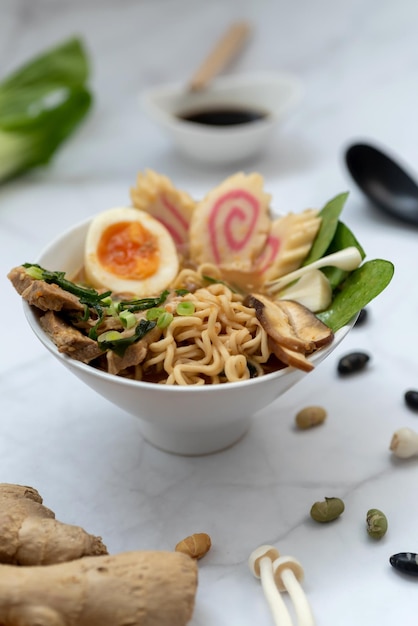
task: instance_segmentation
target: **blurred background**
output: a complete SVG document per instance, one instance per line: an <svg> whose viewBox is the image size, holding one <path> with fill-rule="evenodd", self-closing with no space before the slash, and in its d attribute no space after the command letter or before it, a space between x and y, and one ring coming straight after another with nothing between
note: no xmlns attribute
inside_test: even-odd
<svg viewBox="0 0 418 626"><path fill-rule="evenodd" d="M138 171L147 167L157 169L174 178L179 185L207 188L228 173L224 168L205 168L192 162L185 163L141 109L138 98L144 89L169 82L186 82L221 34L232 21L244 19L252 24L252 36L244 51L227 71L240 74L262 70L291 72L302 79L304 98L281 129L269 152L247 166L261 170L267 179L281 181L281 203L288 209L324 202L324 197L347 187L347 179L341 169L340 153L348 141L359 136L373 138L391 147L412 163L417 157L409 136L415 125L415 110L418 93L418 81L411 81L411 75L418 72L418 47L414 45L418 6L413 0L402 0L395 5L391 0L353 0L347 3L337 3L331 0L281 2L273 0L120 0L0 0L2 18L0 24L0 72L5 75L36 53L73 35L82 36L91 58L94 107L80 131L59 153L48 171L35 174L27 182L92 182L100 178L112 188L115 184L119 201ZM110 188L111 201L116 199Z"/></svg>

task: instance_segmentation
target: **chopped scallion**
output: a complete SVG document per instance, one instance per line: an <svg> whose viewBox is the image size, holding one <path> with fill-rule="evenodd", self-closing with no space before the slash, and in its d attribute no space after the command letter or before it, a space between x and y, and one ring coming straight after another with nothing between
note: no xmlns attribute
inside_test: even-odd
<svg viewBox="0 0 418 626"><path fill-rule="evenodd" d="M166 311L165 311L158 317L157 324L158 328L159 328L163 329L168 327L172 321L174 316L170 313Z"/></svg>
<svg viewBox="0 0 418 626"><path fill-rule="evenodd" d="M98 305L103 306L103 301L109 297L112 291L107 291L103 293L99 293L94 289L87 287L83 287L65 278L65 272L59 271L52 271L44 269L39 264L24 263L23 266L28 274L32 277L38 280L43 280L47 283L51 283L56 284L63 289L71 293L79 298L81 303L90 306Z"/></svg>
<svg viewBox="0 0 418 626"><path fill-rule="evenodd" d="M121 339L121 336L119 332L114 330L112 330L104 333L97 337L97 342L98 340L99 344L106 342L110 342L117 341Z"/></svg>
<svg viewBox="0 0 418 626"><path fill-rule="evenodd" d="M169 294L169 290L164 290L160 296L152 298L146 298L126 301L120 302L121 309L127 309L133 312L135 311L144 310L159 306L164 303L167 298Z"/></svg>
<svg viewBox="0 0 418 626"><path fill-rule="evenodd" d="M154 307L152 308L147 310L146 314L146 318L149 320L155 320L159 318L165 311L165 309L161 307Z"/></svg>
<svg viewBox="0 0 418 626"><path fill-rule="evenodd" d="M123 356L127 348L143 338L150 330L156 326L156 322L143 319L141 319L135 329L135 332L129 336L121 336L121 334L116 331L109 331L100 336L99 346L103 350L110 350L115 352L119 356Z"/></svg>
<svg viewBox="0 0 418 626"><path fill-rule="evenodd" d="M32 278L36 280L43 280L43 271L39 266L35 265L30 266L26 268L26 273Z"/></svg>
<svg viewBox="0 0 418 626"><path fill-rule="evenodd" d="M119 318L124 328L128 329L133 328L136 324L137 320L134 314L128 310L124 310L119 314Z"/></svg>
<svg viewBox="0 0 418 626"><path fill-rule="evenodd" d="M205 281L206 281L211 284L220 284L225 286L233 293L237 293L237 290L235 289L224 281L220 279L217 279L208 275L202 275Z"/></svg>
<svg viewBox="0 0 418 626"><path fill-rule="evenodd" d="M195 311L195 305L193 302L189 301L183 301L179 303L178 304L176 308L176 313L179 315L183 316L192 315Z"/></svg>
<svg viewBox="0 0 418 626"><path fill-rule="evenodd" d="M112 316L117 318L119 316L120 308L120 302L118 301L111 300L109 305L107 309L108 314Z"/></svg>

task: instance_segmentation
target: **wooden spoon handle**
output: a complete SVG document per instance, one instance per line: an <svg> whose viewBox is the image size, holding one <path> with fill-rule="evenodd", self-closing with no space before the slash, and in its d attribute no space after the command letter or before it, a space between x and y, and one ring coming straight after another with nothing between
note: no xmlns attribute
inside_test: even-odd
<svg viewBox="0 0 418 626"><path fill-rule="evenodd" d="M250 33L250 25L246 22L238 22L232 24L203 62L192 77L189 83L188 87L190 91L198 91L203 90L212 79L216 75L235 57L242 48Z"/></svg>

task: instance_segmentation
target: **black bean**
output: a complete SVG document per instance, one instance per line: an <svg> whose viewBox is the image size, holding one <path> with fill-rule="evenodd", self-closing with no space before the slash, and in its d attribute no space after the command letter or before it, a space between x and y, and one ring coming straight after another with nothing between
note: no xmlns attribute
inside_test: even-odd
<svg viewBox="0 0 418 626"><path fill-rule="evenodd" d="M366 323L368 319L368 311L364 308L360 310L359 315L356 321L354 326L357 327L362 325Z"/></svg>
<svg viewBox="0 0 418 626"><path fill-rule="evenodd" d="M414 576L418 576L418 556L416 553L408 552L405 552L392 555L389 560L391 565L397 570L409 575Z"/></svg>
<svg viewBox="0 0 418 626"><path fill-rule="evenodd" d="M415 411L418 411L418 391L416 390L409 390L405 393L404 398L406 403L409 408Z"/></svg>
<svg viewBox="0 0 418 626"><path fill-rule="evenodd" d="M358 372L362 370L366 365L370 359L369 355L363 352L353 352L346 355L339 360L338 365L338 373L342 375L346 375Z"/></svg>

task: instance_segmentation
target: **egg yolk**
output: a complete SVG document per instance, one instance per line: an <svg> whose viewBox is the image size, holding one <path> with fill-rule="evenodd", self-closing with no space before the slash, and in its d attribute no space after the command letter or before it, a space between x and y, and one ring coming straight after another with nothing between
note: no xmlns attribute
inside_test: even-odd
<svg viewBox="0 0 418 626"><path fill-rule="evenodd" d="M101 235L97 252L99 262L107 271L118 276L122 276L126 279L141 280L153 275L158 270L160 255L157 238L138 222L120 222L108 226Z"/></svg>

